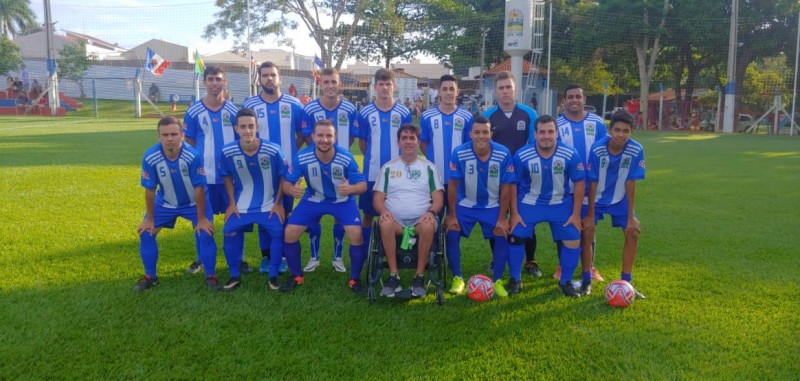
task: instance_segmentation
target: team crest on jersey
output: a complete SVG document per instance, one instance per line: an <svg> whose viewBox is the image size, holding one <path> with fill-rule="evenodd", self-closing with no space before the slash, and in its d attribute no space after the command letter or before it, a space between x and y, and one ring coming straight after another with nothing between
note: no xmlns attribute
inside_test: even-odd
<svg viewBox="0 0 800 381"><path fill-rule="evenodd" d="M346 112L340 112L338 116L338 124L341 126L347 126L349 123L348 117Z"/></svg>
<svg viewBox="0 0 800 381"><path fill-rule="evenodd" d="M630 157L624 157L620 165L621 168L629 168L631 160Z"/></svg>
<svg viewBox="0 0 800 381"><path fill-rule="evenodd" d="M203 167L199 167L201 168L198 168L196 172L197 172L198 175L205 176L205 172Z"/></svg>
<svg viewBox="0 0 800 381"><path fill-rule="evenodd" d="M489 167L489 177L498 177L499 173L499 165L494 163L491 163Z"/></svg>
<svg viewBox="0 0 800 381"><path fill-rule="evenodd" d="M514 173L515 172L515 168L513 164L511 164L506 168L506 172L510 173Z"/></svg>
<svg viewBox="0 0 800 381"><path fill-rule="evenodd" d="M595 123L593 122L586 122L585 125L585 131L587 135L595 135Z"/></svg>
<svg viewBox="0 0 800 381"><path fill-rule="evenodd" d="M584 171L584 169L585 169L583 164L581 163L580 162L577 166L577 169L580 171Z"/></svg>
<svg viewBox="0 0 800 381"><path fill-rule="evenodd" d="M464 119L459 117L455 117L457 118L454 118L454 128L456 131L460 131L463 130L464 126Z"/></svg>
<svg viewBox="0 0 800 381"><path fill-rule="evenodd" d="M332 169L332 176L334 180L341 180L343 177L343 173L342 168L338 167L339 166L334 166Z"/></svg>
<svg viewBox="0 0 800 381"><path fill-rule="evenodd" d="M391 127L394 128L399 128L400 126L400 116L396 114L392 114L391 121Z"/></svg>
<svg viewBox="0 0 800 381"><path fill-rule="evenodd" d="M188 176L189 172L188 170L188 166L184 163L181 163L180 168L181 174L185 176Z"/></svg>
<svg viewBox="0 0 800 381"><path fill-rule="evenodd" d="M290 106L285 104L280 106L280 117L283 118L290 118L291 116Z"/></svg>
<svg viewBox="0 0 800 381"><path fill-rule="evenodd" d="M565 167L564 166L564 162L561 160L555 160L553 167L553 173L556 174L563 174L564 172Z"/></svg>
<svg viewBox="0 0 800 381"><path fill-rule="evenodd" d="M421 177L421 170L417 169L414 169L413 171L412 169L409 176L412 181L418 181Z"/></svg>
<svg viewBox="0 0 800 381"><path fill-rule="evenodd" d="M150 180L150 176L148 171L143 170L141 176L143 180L145 180L149 181Z"/></svg>
<svg viewBox="0 0 800 381"><path fill-rule="evenodd" d="M231 127L231 120L230 113L226 112L223 112L222 115L222 122L224 127Z"/></svg>
<svg viewBox="0 0 800 381"><path fill-rule="evenodd" d="M518 121L517 124L517 130L520 131L524 131L526 127L526 125L524 121Z"/></svg>
<svg viewBox="0 0 800 381"><path fill-rule="evenodd" d="M449 167L452 170L457 170L457 167L455 163L451 161Z"/></svg>
<svg viewBox="0 0 800 381"><path fill-rule="evenodd" d="M265 170L270 169L270 162L268 157L260 157L259 160L260 167Z"/></svg>
<svg viewBox="0 0 800 381"><path fill-rule="evenodd" d="M639 162L639 166L643 169L645 169L645 161L643 160Z"/></svg>

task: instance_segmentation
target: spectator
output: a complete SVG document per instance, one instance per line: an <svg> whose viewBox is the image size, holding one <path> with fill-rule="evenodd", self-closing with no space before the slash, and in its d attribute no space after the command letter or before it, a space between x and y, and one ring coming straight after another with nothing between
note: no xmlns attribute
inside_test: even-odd
<svg viewBox="0 0 800 381"><path fill-rule="evenodd" d="M288 92L291 96L296 97L297 97L297 90L294 84L292 82L289 87Z"/></svg>
<svg viewBox="0 0 800 381"><path fill-rule="evenodd" d="M152 101L158 101L160 94L160 90L156 84L155 83L151 83L151 85L148 91L148 99Z"/></svg>

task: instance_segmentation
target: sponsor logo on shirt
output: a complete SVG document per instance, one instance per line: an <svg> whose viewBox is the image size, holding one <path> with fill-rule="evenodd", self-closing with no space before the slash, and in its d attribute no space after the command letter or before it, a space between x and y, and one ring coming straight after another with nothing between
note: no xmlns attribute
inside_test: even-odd
<svg viewBox="0 0 800 381"><path fill-rule="evenodd" d="M512 164L510 164L506 169L507 172L510 173L514 173L515 171L514 165Z"/></svg>
<svg viewBox="0 0 800 381"><path fill-rule="evenodd" d="M451 161L449 167L452 170L457 170L457 167L455 163Z"/></svg>
<svg viewBox="0 0 800 381"><path fill-rule="evenodd" d="M520 131L524 131L526 129L526 125L524 121L518 121L517 124L517 130Z"/></svg>
<svg viewBox="0 0 800 381"><path fill-rule="evenodd" d="M564 172L564 162L561 160L557 160L554 162L553 169L553 173L556 174L563 174Z"/></svg>
<svg viewBox="0 0 800 381"><path fill-rule="evenodd" d="M149 173L147 171L143 170L141 176L143 180L145 180L149 181L150 179Z"/></svg>
<svg viewBox="0 0 800 381"><path fill-rule="evenodd" d="M578 170L580 171L584 171L584 165L581 163L579 163L577 167Z"/></svg>
<svg viewBox="0 0 800 381"><path fill-rule="evenodd" d="M198 175L205 176L205 172L203 167L199 167L201 168L198 168L196 172Z"/></svg>

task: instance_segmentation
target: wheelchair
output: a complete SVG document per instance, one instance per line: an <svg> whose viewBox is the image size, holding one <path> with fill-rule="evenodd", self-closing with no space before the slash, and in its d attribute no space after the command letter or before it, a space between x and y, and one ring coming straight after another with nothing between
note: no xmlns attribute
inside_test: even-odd
<svg viewBox="0 0 800 381"><path fill-rule="evenodd" d="M445 230L442 221L438 221L434 235L434 239L426 268L426 287L434 286L435 290L436 301L441 306L444 302L444 297L447 275L447 268L445 250ZM383 270L388 268L381 236L378 218L373 223L366 263L367 269L367 299L371 305L377 300L378 290L383 287ZM418 248L416 242L411 249L405 250L400 247L401 239L398 235L396 253L398 270L411 269L416 271L418 260ZM395 298L406 299L413 298L411 289L406 287L403 291L396 293Z"/></svg>

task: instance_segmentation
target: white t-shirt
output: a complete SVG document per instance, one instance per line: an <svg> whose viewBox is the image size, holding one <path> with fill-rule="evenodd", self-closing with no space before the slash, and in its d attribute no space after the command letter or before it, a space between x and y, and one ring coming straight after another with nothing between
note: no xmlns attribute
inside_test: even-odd
<svg viewBox="0 0 800 381"><path fill-rule="evenodd" d="M409 225L418 220L424 213L430 209L432 201L432 193L443 188L443 183L441 175L437 170L434 164L427 160L418 156L414 162L408 165L399 157L388 162L382 166L373 190L386 194L385 207L403 225Z"/></svg>

